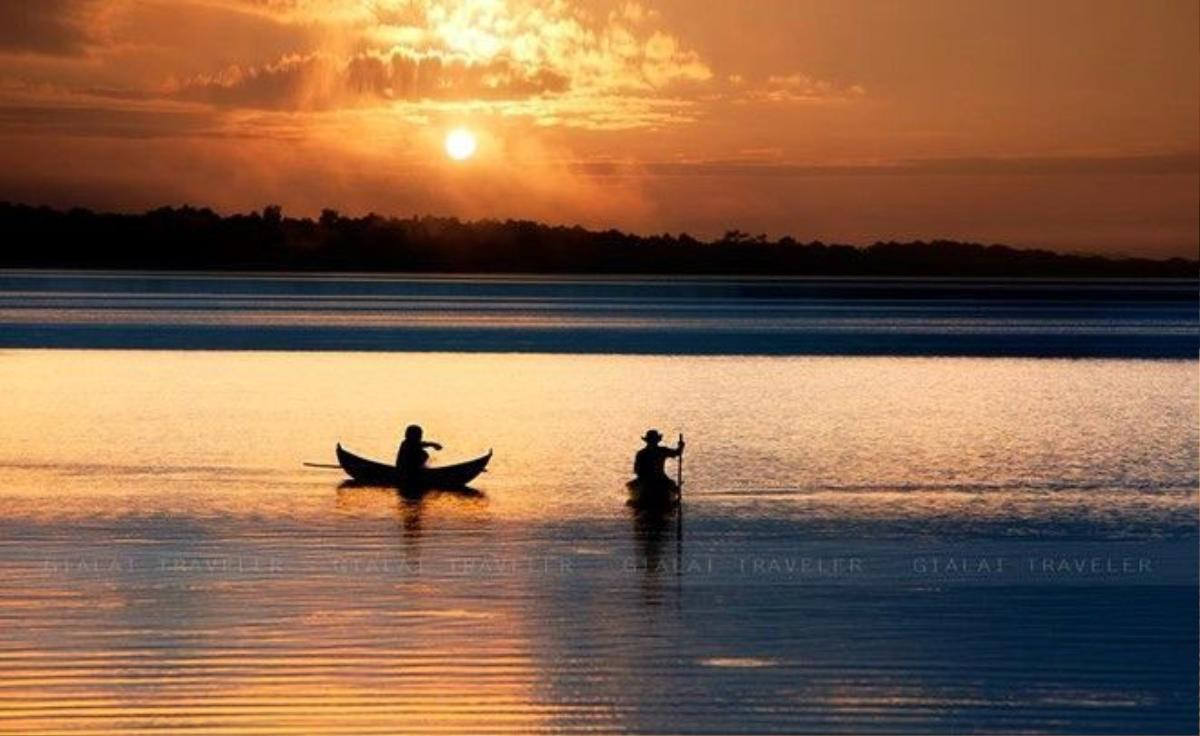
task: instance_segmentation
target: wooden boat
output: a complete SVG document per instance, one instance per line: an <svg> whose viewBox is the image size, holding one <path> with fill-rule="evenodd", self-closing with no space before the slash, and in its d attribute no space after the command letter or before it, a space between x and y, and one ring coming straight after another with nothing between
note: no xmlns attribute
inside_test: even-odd
<svg viewBox="0 0 1200 736"><path fill-rule="evenodd" d="M669 479L657 482L649 482L639 479L633 479L626 484L629 494L628 505L638 509L647 510L669 510L678 506L680 497L679 486L673 481Z"/></svg>
<svg viewBox="0 0 1200 736"><path fill-rule="evenodd" d="M426 467L415 473L402 473L396 466L377 462L360 457L346 450L338 443L336 450L337 459L342 468L354 481L366 485L389 486L408 489L462 489L484 471L492 456L492 450L483 456L463 463L437 467Z"/></svg>

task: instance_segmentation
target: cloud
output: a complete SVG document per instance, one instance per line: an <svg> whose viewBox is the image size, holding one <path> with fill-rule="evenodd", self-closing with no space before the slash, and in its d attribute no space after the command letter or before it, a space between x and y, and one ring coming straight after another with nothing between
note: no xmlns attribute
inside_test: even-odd
<svg viewBox="0 0 1200 736"><path fill-rule="evenodd" d="M13 53L27 53L60 56L78 55L84 52L89 42L87 17L94 4L92 0L0 0L0 52Z"/></svg>
<svg viewBox="0 0 1200 736"><path fill-rule="evenodd" d="M834 102L845 102L864 96L867 92L860 84L840 86L828 81L816 79L806 74L794 73L789 75L772 75L758 85L743 90L739 101L775 103L808 104ZM744 84L743 80L735 75L730 81L733 86L740 87Z"/></svg>
<svg viewBox="0 0 1200 736"><path fill-rule="evenodd" d="M398 48L386 52L366 52L344 59L321 53L289 56L271 65L247 69L232 67L217 75L196 77L183 84L176 93L182 98L229 106L274 109L321 110L345 106L367 105L389 100L494 99L517 99L566 92L570 81L560 73L550 68L518 65L504 56L479 63L464 55L431 52L421 54Z"/></svg>
<svg viewBox="0 0 1200 736"><path fill-rule="evenodd" d="M35 106L0 106L0 129L16 133L24 132L44 136L60 134L72 136L143 139L154 138L171 138L198 135L212 136L220 131L220 124L206 111L174 109L127 109L84 105L56 106L42 104Z"/></svg>
<svg viewBox="0 0 1200 736"><path fill-rule="evenodd" d="M543 124L594 125L614 98L673 100L678 108L687 106L681 94L712 79L712 72L699 54L659 27L658 15L632 2L602 16L592 15L559 0L518 0L508 3L485 0L377 0L372 3L338 3L327 0L225 0L234 5L296 21L331 24L325 46L255 66L235 65L213 73L194 75L176 82L171 89L176 97L221 106L284 110L322 110L405 102L484 102L503 115L533 115ZM667 118L645 105L621 105L619 127L660 124ZM497 105L493 103L528 103L533 100L554 100L535 109L528 104ZM639 106L648 113L640 123L630 111Z"/></svg>
<svg viewBox="0 0 1200 736"><path fill-rule="evenodd" d="M800 74L772 77L756 84L731 82L737 75L716 78L704 57L671 32L660 13L637 2L577 3L559 0L261 0L46 0L42 3L0 3L0 10L10 16L4 27L36 27L40 31L9 38L9 43L86 55L89 62L52 71L56 89L73 90L86 105L101 97L114 109L126 101L153 100L204 105L226 115L229 128L257 112L320 113L341 110L375 109L400 121L430 120L463 115L529 119L540 127L626 130L686 124L707 114L713 101L773 103L849 99L862 92L859 87L839 88ZM9 67L0 79L0 87L16 82L34 84L47 68L30 59Z"/></svg>
<svg viewBox="0 0 1200 736"><path fill-rule="evenodd" d="M973 157L910 159L879 163L847 164L804 164L764 161L750 156L744 159L677 162L643 162L632 171L627 167L609 162L582 162L574 164L575 171L596 176L715 177L792 178L823 177L1002 176L1099 176L1103 175L1138 176L1194 175L1200 168L1200 152L1177 152L1164 154L1031 157Z"/></svg>

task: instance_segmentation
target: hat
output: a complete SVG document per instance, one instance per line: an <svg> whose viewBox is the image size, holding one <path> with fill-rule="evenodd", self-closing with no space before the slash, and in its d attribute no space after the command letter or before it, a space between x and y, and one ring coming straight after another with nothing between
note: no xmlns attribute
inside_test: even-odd
<svg viewBox="0 0 1200 736"><path fill-rule="evenodd" d="M649 429L646 433L642 438L645 442L661 441L664 437L655 429Z"/></svg>

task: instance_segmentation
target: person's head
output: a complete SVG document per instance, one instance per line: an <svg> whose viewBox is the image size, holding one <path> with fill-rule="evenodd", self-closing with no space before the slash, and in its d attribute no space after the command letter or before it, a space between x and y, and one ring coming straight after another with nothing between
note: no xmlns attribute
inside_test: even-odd
<svg viewBox="0 0 1200 736"><path fill-rule="evenodd" d="M662 435L655 429L649 429L642 438L650 446L658 445L662 439Z"/></svg>
<svg viewBox="0 0 1200 736"><path fill-rule="evenodd" d="M405 431L405 439L412 441L420 441L423 436L423 429L418 425L413 424L407 427Z"/></svg>

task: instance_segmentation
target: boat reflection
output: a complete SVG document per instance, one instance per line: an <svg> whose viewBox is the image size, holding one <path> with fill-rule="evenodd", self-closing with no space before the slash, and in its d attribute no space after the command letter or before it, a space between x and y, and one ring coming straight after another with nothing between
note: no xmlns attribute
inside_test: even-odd
<svg viewBox="0 0 1200 736"><path fill-rule="evenodd" d="M487 497L481 490L467 487L446 490L436 489L426 489L415 491L362 483L357 481L347 480L338 485L335 505L338 510L343 513L374 515L381 511L395 515L400 525L406 556L414 559L419 556L419 544L425 529L425 518L429 509L434 506L444 509L456 506L481 506Z"/></svg>
<svg viewBox="0 0 1200 736"><path fill-rule="evenodd" d="M641 507L630 505L636 554L635 566L642 571L642 593L645 604L658 606L662 601L662 583L665 576L674 575L678 585L682 569L682 517L678 506L657 506ZM673 539L675 543L673 559L669 545Z"/></svg>
<svg viewBox="0 0 1200 736"><path fill-rule="evenodd" d="M428 498L433 498L445 495L461 498L472 499L482 499L486 497L482 491L469 486L442 489L429 487L416 489L391 487L383 485L364 483L352 480L345 480L338 486L339 504L343 491L374 491L407 500L419 501Z"/></svg>

